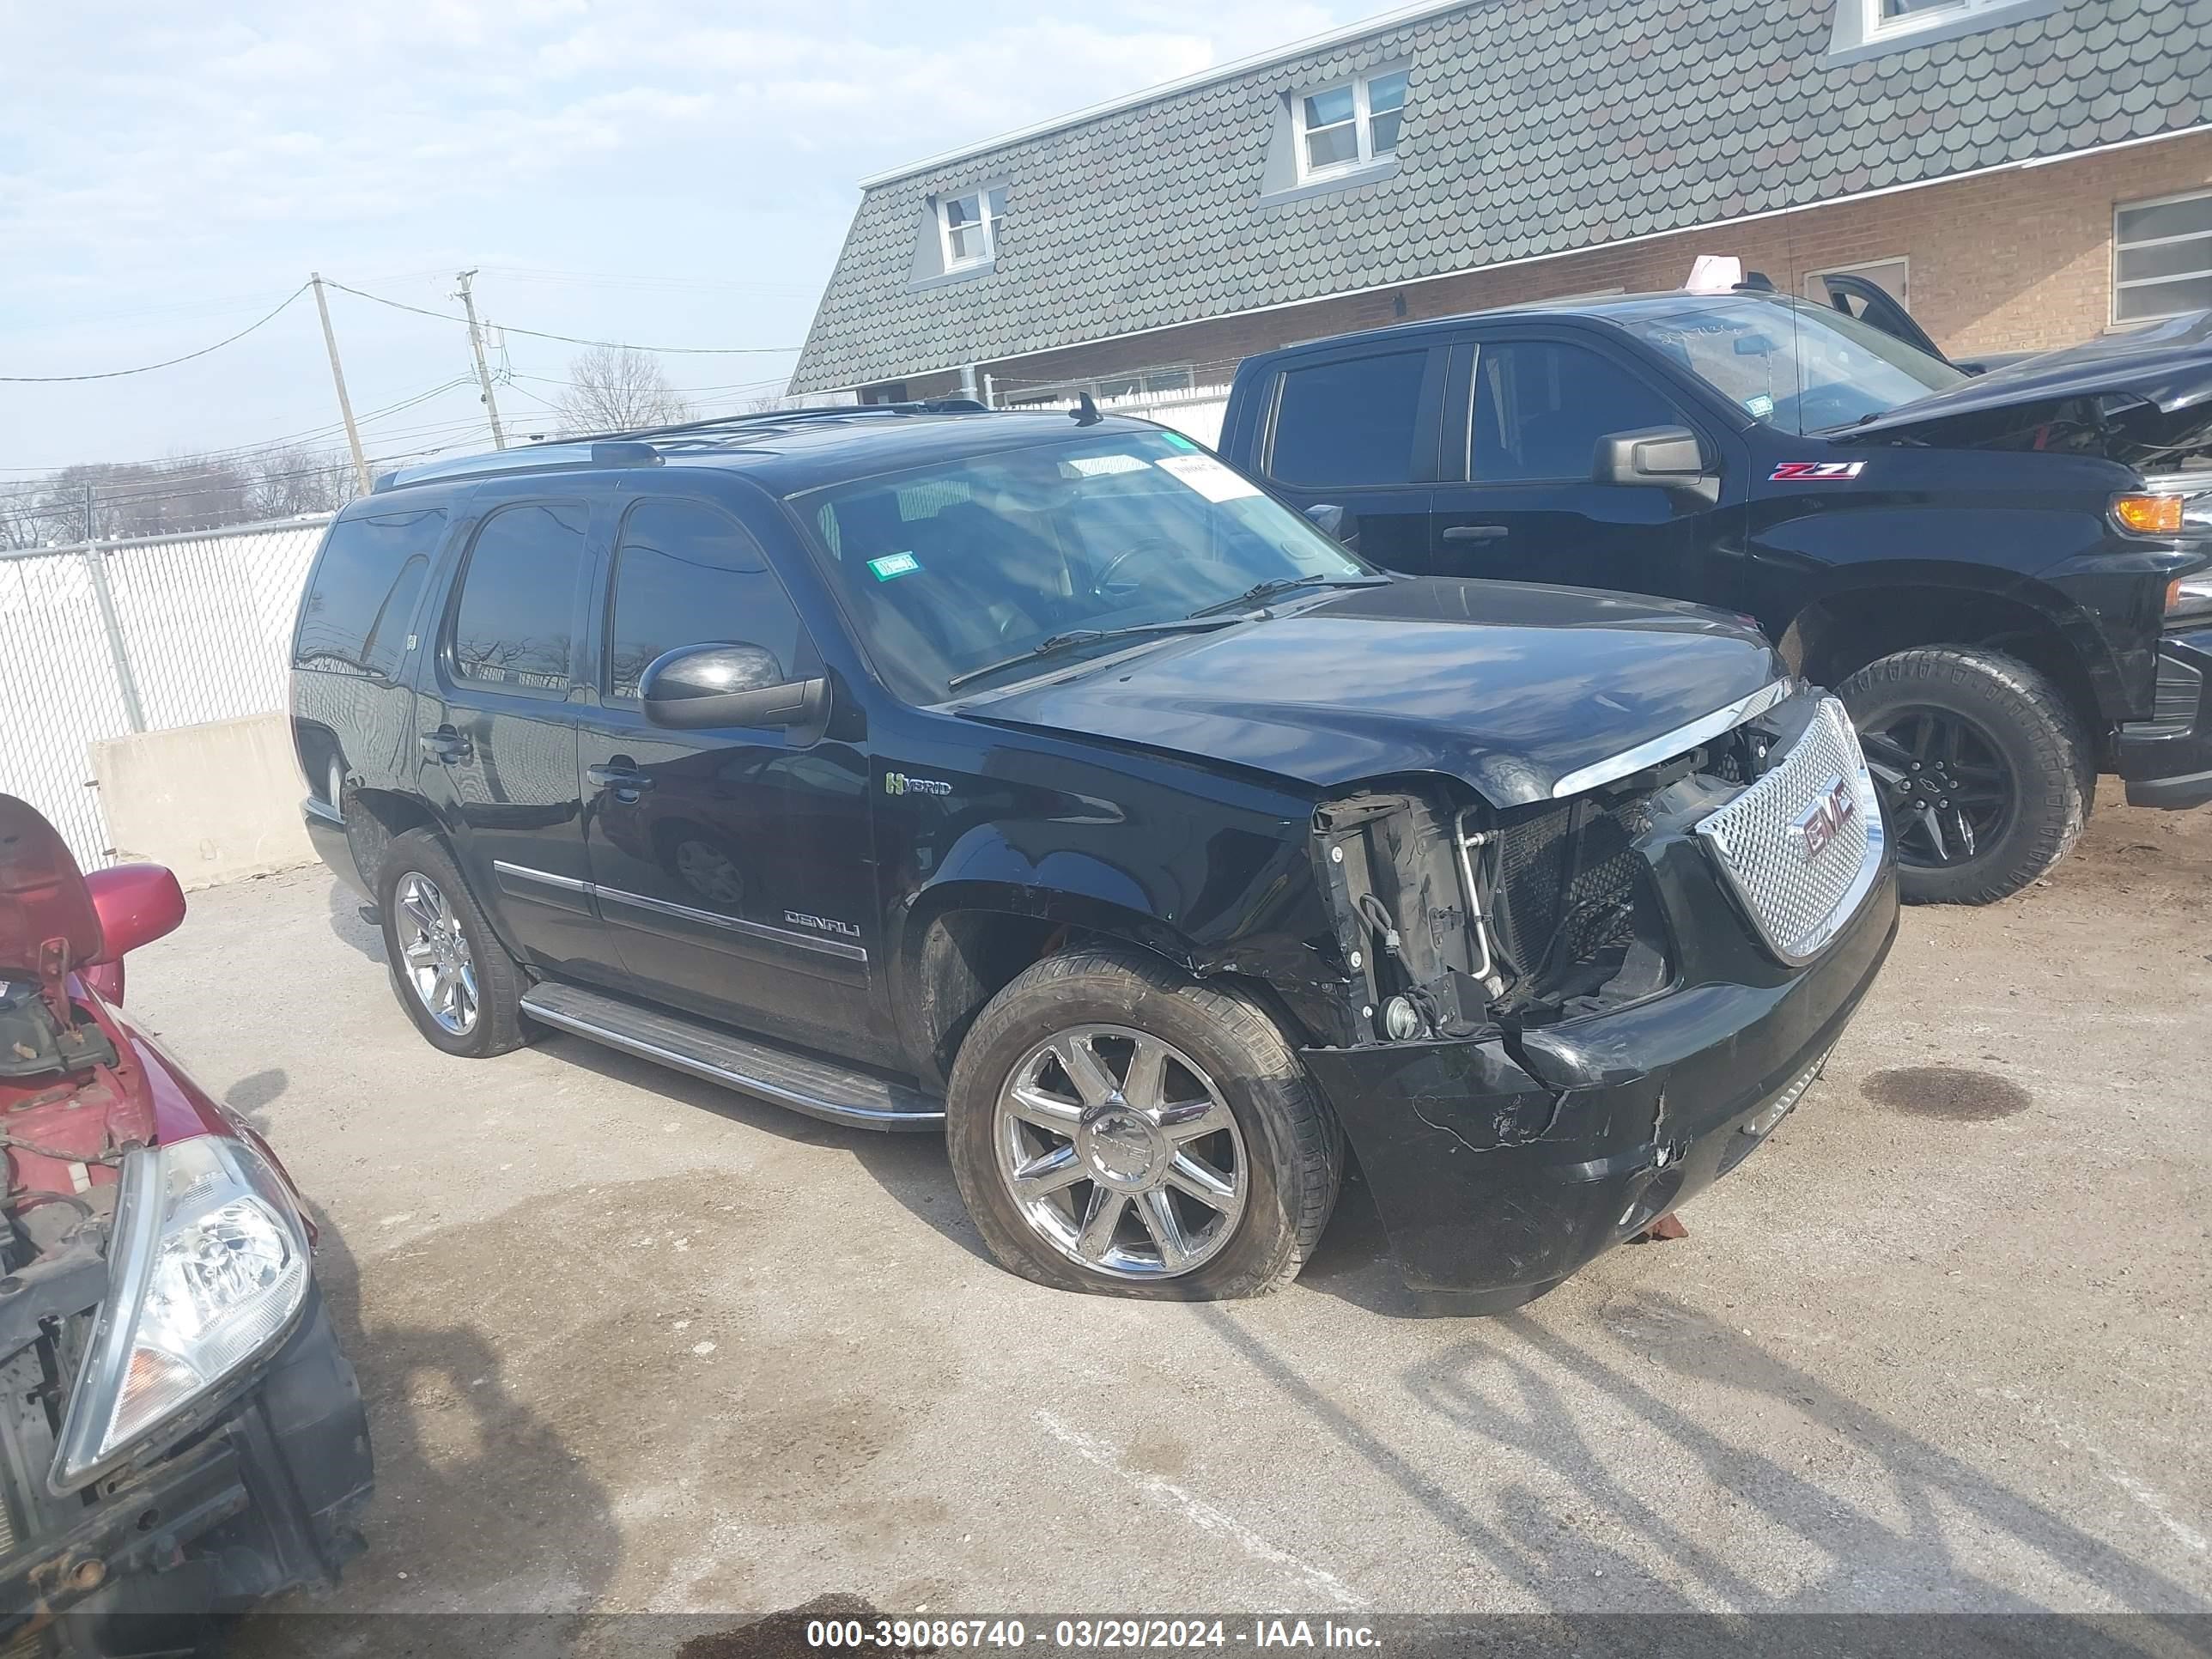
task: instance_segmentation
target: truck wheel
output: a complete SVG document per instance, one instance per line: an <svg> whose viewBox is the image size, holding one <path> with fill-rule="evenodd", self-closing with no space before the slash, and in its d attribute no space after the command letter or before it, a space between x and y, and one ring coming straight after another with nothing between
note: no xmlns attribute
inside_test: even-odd
<svg viewBox="0 0 2212 1659"><path fill-rule="evenodd" d="M447 1054L486 1058L510 1051L528 1040L518 1005L523 988L520 970L497 939L444 845L428 830L412 830L392 840L384 854L380 871L378 899L386 955L395 994L424 1038Z"/></svg>
<svg viewBox="0 0 2212 1659"><path fill-rule="evenodd" d="M1908 902L1987 903L2018 892L2065 856L2083 826L2094 774L2087 769L2087 747L2078 720L2052 682L2027 664L1996 650L1962 646L1915 648L1880 659L1846 679L1838 689L1853 719L1880 791L1899 867L1900 896Z"/></svg>
<svg viewBox="0 0 2212 1659"><path fill-rule="evenodd" d="M1083 950L1035 963L999 994L979 1017L959 1050L948 1096L951 1163L966 1206L996 1259L1017 1274L1056 1288L1135 1297L1206 1301L1258 1295L1293 1279L1316 1244L1337 1198L1344 1164L1341 1133L1279 1027L1257 1005L1226 988L1184 979L1133 953Z"/></svg>

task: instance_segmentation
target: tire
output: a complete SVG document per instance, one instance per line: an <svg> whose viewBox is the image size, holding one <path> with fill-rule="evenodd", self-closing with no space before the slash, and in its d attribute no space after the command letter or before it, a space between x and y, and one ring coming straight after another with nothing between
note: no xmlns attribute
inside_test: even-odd
<svg viewBox="0 0 2212 1659"><path fill-rule="evenodd" d="M1054 1288L1146 1299L1214 1300L1261 1295L1294 1279L1317 1243L1338 1197L1345 1163L1342 1133L1279 1026L1256 1003L1225 988L1188 980L1133 952L1084 949L1032 964L987 1005L960 1047L947 1097L950 1159L966 1206L994 1257L1014 1273ZM1009 1170L1064 1153L1056 1178L1073 1167L1085 1172L1054 1192L1018 1200ZM1057 1058L1079 1045L1106 1069L1083 1088ZM1028 1121L1034 1107L1013 1104L1012 1088L1027 1078L1025 1100L1051 1103L1050 1122ZM1139 1051L1160 1055L1157 1089L1138 1079ZM1201 1201L1188 1182L1192 1160L1212 1182ZM1085 1226L1115 1212L1103 1249ZM1188 1249L1189 1265L1174 1265L1165 1235Z"/></svg>
<svg viewBox="0 0 2212 1659"><path fill-rule="evenodd" d="M1906 902L1985 904L2017 893L2055 866L2068 853L2083 827L2094 784L2094 758L2079 720L2053 683L2030 665L2001 652L1975 646L1912 648L1880 659L1851 676L1838 687L1873 766L1899 862L1900 896ZM1993 790L2002 809L1984 820L1982 801Z"/></svg>
<svg viewBox="0 0 2212 1659"><path fill-rule="evenodd" d="M379 872L378 906L392 988L403 1008L427 1041L447 1054L473 1058L493 1057L522 1046L529 1038L519 1006L525 983L520 969L501 944L449 854L433 832L417 828L392 839L384 853ZM474 986L467 1020L442 1020L431 1006L434 997L418 988L417 974L459 965L471 970L461 980ZM431 961L412 969L410 956L434 933L459 941L461 949L431 947ZM433 924L433 915L450 919L451 934Z"/></svg>

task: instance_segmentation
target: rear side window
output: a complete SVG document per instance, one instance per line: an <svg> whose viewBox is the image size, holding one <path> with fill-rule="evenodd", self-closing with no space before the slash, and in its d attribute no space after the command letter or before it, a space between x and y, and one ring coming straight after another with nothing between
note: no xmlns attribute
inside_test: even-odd
<svg viewBox="0 0 2212 1659"><path fill-rule="evenodd" d="M1323 487L1403 484L1414 477L1414 441L1421 420L1421 396L1429 353L1418 349L1324 363L1286 371L1281 378L1268 470L1272 477L1288 484Z"/></svg>
<svg viewBox="0 0 2212 1659"><path fill-rule="evenodd" d="M686 501L645 501L635 506L625 518L615 568L606 693L614 702L636 703L642 672L657 657L679 647L709 642L744 642L772 651L788 676L799 673L802 629L795 610L754 541L735 521L713 507Z"/></svg>
<svg viewBox="0 0 2212 1659"><path fill-rule="evenodd" d="M428 508L341 520L332 526L303 601L295 641L295 666L391 678L404 658L410 620L448 520L444 508Z"/></svg>
<svg viewBox="0 0 2212 1659"><path fill-rule="evenodd" d="M1654 426L1684 424L1679 410L1644 382L1597 351L1574 344L1544 342L1512 342L1480 346L1476 362L1468 476L1476 483L1590 478L1596 442L1606 434Z"/></svg>
<svg viewBox="0 0 2212 1659"><path fill-rule="evenodd" d="M479 531L463 574L452 637L453 669L458 678L481 684L538 690L567 690L572 664L574 589L586 556L588 507L578 502L519 504L503 507L488 518Z"/></svg>

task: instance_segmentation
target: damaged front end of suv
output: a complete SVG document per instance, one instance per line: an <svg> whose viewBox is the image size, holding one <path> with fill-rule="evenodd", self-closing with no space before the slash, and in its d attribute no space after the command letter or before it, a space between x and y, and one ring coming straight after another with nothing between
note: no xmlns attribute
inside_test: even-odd
<svg viewBox="0 0 2212 1659"><path fill-rule="evenodd" d="M206 1095L120 1012L124 954L180 922L185 902L168 871L131 865L83 876L51 826L24 802L0 794L0 1132L9 1173L0 1227L0 1652L124 1655L193 1650L220 1617L293 1586L328 1584L360 1542L356 1523L370 1492L371 1467L362 1401L316 1285L305 1206L265 1141Z"/></svg>
<svg viewBox="0 0 2212 1659"><path fill-rule="evenodd" d="M1743 1160L1808 1088L1890 946L1898 915L1893 876L1875 789L1840 703L1791 681L1781 680L1631 750L1522 787L1503 805L1449 776L1401 777L1332 797L1313 815L1313 854L1346 978L1340 1039L1302 1052L1357 1152L1410 1285L1462 1293L1479 1309L1502 1310L1539 1296L1601 1251L1638 1232Z"/></svg>

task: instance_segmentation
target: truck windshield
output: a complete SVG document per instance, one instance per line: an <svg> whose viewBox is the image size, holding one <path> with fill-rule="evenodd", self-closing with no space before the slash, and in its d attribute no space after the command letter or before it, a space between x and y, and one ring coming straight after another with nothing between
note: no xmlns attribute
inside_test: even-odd
<svg viewBox="0 0 2212 1659"><path fill-rule="evenodd" d="M1255 607L1276 592L1383 579L1307 521L1188 441L1172 434L1123 432L1063 439L799 493L789 499L814 544L812 550L892 689L915 703L943 702L955 682L1012 683L1038 648L1073 658L1121 647L1133 636L1115 631L1231 614L1247 595Z"/></svg>
<svg viewBox="0 0 2212 1659"><path fill-rule="evenodd" d="M1966 377L1963 372L1847 313L1791 298L1685 295L1677 307L1620 318L1623 326L1687 368L1755 418L1784 431L1804 434L1845 427L1957 384Z"/></svg>

